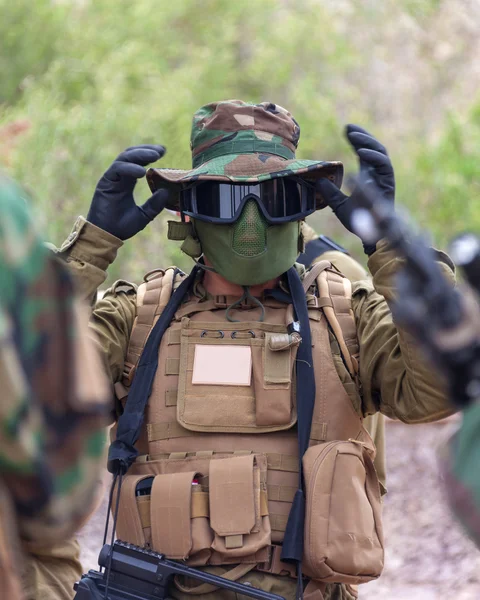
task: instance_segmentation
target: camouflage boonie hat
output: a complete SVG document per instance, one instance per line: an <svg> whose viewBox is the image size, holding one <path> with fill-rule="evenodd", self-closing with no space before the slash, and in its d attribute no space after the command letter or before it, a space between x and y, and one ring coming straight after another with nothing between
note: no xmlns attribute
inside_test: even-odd
<svg viewBox="0 0 480 600"><path fill-rule="evenodd" d="M210 180L231 183L256 183L274 178L295 175L313 183L320 177L328 177L340 188L343 175L343 164L337 161L332 162L296 159L295 154L300 135L300 126L287 110L278 105L268 102L257 104L247 103L237 99L208 104L199 109L193 117L191 137L192 169L188 170L150 168L147 173L147 179L152 191L164 187L169 187L172 193L167 207L179 211L179 191L195 181ZM317 208L322 207L322 200L317 196Z"/></svg>

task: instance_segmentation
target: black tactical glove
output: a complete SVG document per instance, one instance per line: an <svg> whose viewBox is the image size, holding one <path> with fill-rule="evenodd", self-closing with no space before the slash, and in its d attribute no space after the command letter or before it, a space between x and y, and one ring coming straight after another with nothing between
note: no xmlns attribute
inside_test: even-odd
<svg viewBox="0 0 480 600"><path fill-rule="evenodd" d="M364 178L372 178L378 187L384 199L393 205L395 194L395 184L393 167L384 146L362 128L356 125L349 124L346 128L346 136L359 157L360 176ZM351 196L344 195L329 179L322 178L317 181L317 188L325 201L332 209L339 220L350 232L354 233L352 225L352 215L357 206L355 196L357 190L353 191ZM369 257L375 250L377 240L372 243L369 239L369 244L363 243L365 252Z"/></svg>
<svg viewBox="0 0 480 600"><path fill-rule="evenodd" d="M135 203L133 193L137 180L145 176L146 172L145 166L160 159L165 153L165 148L160 145L143 145L128 148L121 153L105 173L98 183L94 193L87 219L88 221L122 240L129 239L145 228L165 207L168 197L168 192L164 189L157 190L141 207Z"/></svg>

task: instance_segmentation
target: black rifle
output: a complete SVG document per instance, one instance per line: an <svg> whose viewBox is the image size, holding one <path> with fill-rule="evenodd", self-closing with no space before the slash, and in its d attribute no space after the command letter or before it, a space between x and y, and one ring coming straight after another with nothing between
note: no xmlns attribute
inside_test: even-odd
<svg viewBox="0 0 480 600"><path fill-rule="evenodd" d="M108 567L111 552L111 571L109 577L108 600L164 600L168 594L168 589L176 575L187 577L260 600L285 600L282 596L266 592L247 584L242 584L189 567L181 563L166 559L164 555L127 543L117 540L112 547L107 544L102 548L98 560L100 567ZM105 590L107 577L107 571L99 571L91 570L74 585L76 593L75 600L103 600L105 596Z"/></svg>
<svg viewBox="0 0 480 600"><path fill-rule="evenodd" d="M460 266L468 282L478 296L480 293L480 241L479 237L471 233L465 233L456 237L450 245L450 253L456 264Z"/></svg>
<svg viewBox="0 0 480 600"><path fill-rule="evenodd" d="M383 200L381 193L370 176L354 180L357 191L357 208L354 215L354 224L357 234L367 242L384 238L388 240L390 248L397 251L404 260L404 265L397 274L395 283L397 297L390 307L396 323L415 337L446 377L450 388L451 399L458 407L463 407L480 396L480 309L477 299L468 288L461 292L446 279L437 261L438 254L398 216L391 205ZM469 260L470 279L476 274L476 280L480 282L480 274L477 270L480 260L475 264Z"/></svg>

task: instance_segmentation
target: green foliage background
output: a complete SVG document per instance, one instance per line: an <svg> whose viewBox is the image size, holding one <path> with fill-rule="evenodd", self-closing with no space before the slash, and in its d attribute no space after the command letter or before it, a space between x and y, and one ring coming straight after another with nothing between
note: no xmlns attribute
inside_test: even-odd
<svg viewBox="0 0 480 600"><path fill-rule="evenodd" d="M32 127L8 151L7 169L31 191L46 237L59 246L68 233L77 214L86 214L96 181L122 148L139 143L163 143L168 149L161 165L179 168L190 167L189 136L191 116L198 106L217 99L238 98L254 101L270 100L289 108L302 127L299 157L343 160L348 171L357 168L341 131L346 122L356 122L372 130L390 150L396 168L399 202L405 204L417 220L432 231L436 243L443 246L455 231L480 228L480 212L477 207L480 151L480 103L475 91L477 82L467 70L477 55L468 26L458 19L457 3L438 0L331 1L309 0L135 0L61 0L0 0L0 128L20 119L28 119ZM138 281L145 270L173 263L188 268L189 261L165 235L166 216L160 217L132 242L126 243L111 270L110 279L120 276ZM355 250L358 246L326 211L312 219L315 226ZM139 202L148 196L148 186L142 180L136 188Z"/></svg>

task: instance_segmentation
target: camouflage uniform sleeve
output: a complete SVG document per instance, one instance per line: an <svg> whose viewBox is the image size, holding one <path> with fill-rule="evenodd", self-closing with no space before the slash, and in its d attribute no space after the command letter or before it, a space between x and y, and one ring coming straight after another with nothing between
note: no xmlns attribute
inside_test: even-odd
<svg viewBox="0 0 480 600"><path fill-rule="evenodd" d="M443 476L443 481L448 501L453 512L475 543L480 549L480 473L478 467L480 460L480 402L477 401L464 410L461 423L457 431L447 440L442 443L438 449L439 460Z"/></svg>
<svg viewBox="0 0 480 600"><path fill-rule="evenodd" d="M368 267L373 276L373 283L367 280L354 283L352 300L360 344L360 374L363 392L364 414L372 414L379 410L387 416L408 423L417 423L428 422L444 418L454 412L446 394L446 384L426 360L412 337L396 327L387 302L394 299L393 277L403 261L394 252L389 250L385 241L381 241L377 246L377 251L370 257ZM442 270L449 280L454 284L453 265L446 255L439 252L438 257Z"/></svg>
<svg viewBox="0 0 480 600"><path fill-rule="evenodd" d="M99 471L104 462L106 413L111 394L94 349L86 335L85 316L73 296L71 280L64 267L37 237L26 204L17 188L0 180L0 280L4 283L0 288L0 382L2 389L2 401L0 405L0 477L15 506L19 531L23 541L31 547L59 541L76 530L92 509L99 491Z"/></svg>
<svg viewBox="0 0 480 600"><path fill-rule="evenodd" d="M115 383L121 380L128 343L136 314L136 286L125 281L118 281L106 291L101 300L95 302L98 287L105 281L107 268L115 260L118 249L123 245L122 241L85 220L79 216L71 233L58 252L67 260L70 271L74 274L77 284L83 295L94 307L89 326L94 333L94 338L98 346L111 381Z"/></svg>

